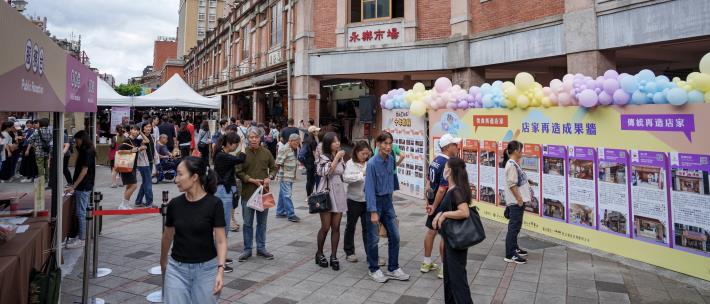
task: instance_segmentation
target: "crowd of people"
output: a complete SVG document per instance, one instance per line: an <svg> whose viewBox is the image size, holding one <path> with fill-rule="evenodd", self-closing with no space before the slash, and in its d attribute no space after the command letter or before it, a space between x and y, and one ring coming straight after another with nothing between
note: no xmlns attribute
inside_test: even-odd
<svg viewBox="0 0 710 304"><path fill-rule="evenodd" d="M320 228L316 236L315 265L339 271L340 226L343 214L347 214L343 248L345 260L352 263L359 262L355 247L355 230L359 220L369 277L379 283L395 280L407 280L411 277L399 265L399 227L392 194L400 188L396 169L407 156L393 144L393 135L382 131L371 146L367 141L355 142L350 153L344 151L338 134L319 129L311 120L308 127L296 128L292 119L281 131L273 124L244 123L233 118L220 120L214 133L210 132L208 121L202 121L196 129L190 117L176 125L169 117L145 116L139 124L123 123L117 126L112 148L118 157L124 154L134 155L133 166L120 172L112 165L114 186L126 187L119 209L153 206L152 177L161 164L175 159L175 183L182 194L170 201L162 244L161 265L166 274L166 298L176 302L215 302L223 284L223 274L234 271L226 247L229 232L242 232L244 248L237 260L243 262L251 258L256 241L256 256L269 260L276 258L267 248L267 225L269 209L257 210L249 202L253 196L271 192L271 181L278 181L278 197L275 217L297 223L301 220L294 209L293 188L300 164L305 168L307 201L310 196L327 196L328 206L319 212ZM429 164L426 181L424 253L420 269L423 274L437 269L437 276L445 281L445 303L472 303L466 276L467 248L453 248L446 234L439 231L444 222L469 219L472 199L465 162L459 156L461 139L446 133L439 141L441 153ZM17 171L28 180L46 175L51 162L52 141L47 118L28 122L22 132L11 122L3 123L0 135L0 180L12 179ZM523 144L511 140L504 153L508 226L505 262L524 264L527 252L517 245L517 236L521 228L524 203L531 200L529 182L519 165ZM67 192L74 192L78 218L82 219L94 185L96 152L88 132L79 130L63 148L65 162L74 149L78 155L73 176L66 171ZM85 222L80 220L79 235L67 242L68 249L84 246ZM443 237L439 245L440 265L433 262L432 253L437 233ZM379 258L380 236L387 236L387 258ZM329 233L331 249L327 258L323 248ZM239 226L236 214L240 204L243 227ZM134 204L129 203L137 189ZM138 187L138 173L142 183Z"/></svg>

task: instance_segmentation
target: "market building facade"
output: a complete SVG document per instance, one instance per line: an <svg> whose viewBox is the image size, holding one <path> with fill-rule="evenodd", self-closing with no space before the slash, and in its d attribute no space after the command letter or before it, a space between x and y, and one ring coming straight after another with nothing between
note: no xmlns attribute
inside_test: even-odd
<svg viewBox="0 0 710 304"><path fill-rule="evenodd" d="M414 83L423 82L429 89L437 77L446 76L462 86L478 85L490 80L512 80L519 71L531 72L539 83L546 83L567 73L598 75L609 69L633 73L645 68L670 76L685 76L696 69L697 62L710 46L710 19L705 18L710 12L710 4L702 0L547 0L522 2L511 0L324 0L272 1L240 1L231 12L185 59L188 82L205 95L222 95L224 113L234 116L264 120L272 109L298 121L313 118L322 125L337 124L343 136L349 139L366 137L365 124L360 123L360 96L374 96L375 104L365 108L377 108L378 96L394 88L411 88ZM379 130L380 114L378 109L370 131ZM274 43L274 35L293 39L279 39Z"/></svg>

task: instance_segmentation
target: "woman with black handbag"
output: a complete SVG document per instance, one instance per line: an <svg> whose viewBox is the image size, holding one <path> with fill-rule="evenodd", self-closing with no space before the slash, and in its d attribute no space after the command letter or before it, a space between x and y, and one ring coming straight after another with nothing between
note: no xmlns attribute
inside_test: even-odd
<svg viewBox="0 0 710 304"><path fill-rule="evenodd" d="M434 229L440 229L446 220L465 220L472 216L469 207L472 197L469 187L468 175L466 171L466 164L461 158L452 158L448 161L444 171L444 176L448 182L449 187L442 202L443 211L438 214L433 221L432 225ZM460 304L473 303L470 293L466 270L468 248L453 248L452 243L451 236L446 233L442 233L442 237L445 245L444 252L444 285L445 303L451 303Z"/></svg>
<svg viewBox="0 0 710 304"><path fill-rule="evenodd" d="M340 235L340 225L342 218L342 214L348 210L347 203L347 198L342 176L345 169L345 163L343 159L346 151L340 150L340 142L336 133L332 132L328 132L323 139L322 152L319 156L317 167L317 174L322 177L319 184L315 195L322 192L327 192L330 200L330 210L320 212L321 226L317 237L318 249L315 259L316 264L324 268L329 266L336 271L340 269L337 253ZM329 229L331 233L331 251L330 262L326 259L323 253L323 248Z"/></svg>

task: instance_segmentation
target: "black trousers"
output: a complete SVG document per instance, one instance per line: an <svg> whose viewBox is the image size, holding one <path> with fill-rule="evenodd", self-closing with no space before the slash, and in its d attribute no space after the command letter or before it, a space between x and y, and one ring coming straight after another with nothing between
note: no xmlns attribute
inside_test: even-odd
<svg viewBox="0 0 710 304"><path fill-rule="evenodd" d="M66 155L64 155L63 158L63 173L64 177L67 182L67 184L71 184L72 182L72 178L71 173L68 167L69 167L69 163L70 157Z"/></svg>
<svg viewBox="0 0 710 304"><path fill-rule="evenodd" d="M512 205L507 207L509 210L509 217L508 229L506 237L506 258L512 258L515 254L515 250L519 249L518 244L518 235L521 229L523 221L524 207L516 205Z"/></svg>
<svg viewBox="0 0 710 304"><path fill-rule="evenodd" d="M365 217L367 213L366 210L366 202L359 202L348 199L347 202L348 209L347 214L347 222L345 231L344 242L344 246L343 246L346 256L355 255L354 236L358 219L360 219L362 231L362 236L363 242L366 242L366 219Z"/></svg>
<svg viewBox="0 0 710 304"><path fill-rule="evenodd" d="M210 163L209 160L209 145L198 145L198 149L201 155L201 158L205 161L208 166L208 168Z"/></svg>
<svg viewBox="0 0 710 304"><path fill-rule="evenodd" d="M443 265L444 269L444 288L445 303L450 304L472 304L473 302L471 296L466 270L467 258L467 249L461 250L455 249L450 246L444 237L445 246L444 253L444 261Z"/></svg>
<svg viewBox="0 0 710 304"><path fill-rule="evenodd" d="M311 195L317 182L316 177L317 179L316 173L316 169L315 165L311 166L306 167L306 190L307 196Z"/></svg>

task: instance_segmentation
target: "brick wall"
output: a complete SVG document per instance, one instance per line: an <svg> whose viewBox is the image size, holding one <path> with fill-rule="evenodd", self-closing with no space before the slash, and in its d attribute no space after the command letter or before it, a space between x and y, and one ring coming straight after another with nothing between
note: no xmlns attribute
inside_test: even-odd
<svg viewBox="0 0 710 304"><path fill-rule="evenodd" d="M451 20L451 4L450 0L418 0L417 3L417 23L419 27L417 29L417 40L421 40L445 38L449 37L451 33L450 18ZM469 0L472 1L477 2L480 0Z"/></svg>
<svg viewBox="0 0 710 304"><path fill-rule="evenodd" d="M160 69L168 58L176 58L177 52L177 43L174 41L154 41L154 58L153 65L155 69Z"/></svg>
<svg viewBox="0 0 710 304"><path fill-rule="evenodd" d="M540 18L564 13L564 0L538 0L534 1L526 0L490 0L482 3L478 0L470 0L471 11L471 15L473 23L473 33L477 33L533 20Z"/></svg>
<svg viewBox="0 0 710 304"><path fill-rule="evenodd" d="M313 20L313 28L315 36L315 48L334 48L336 45L336 35L335 37L336 22L337 0L314 0L314 12L312 16Z"/></svg>

